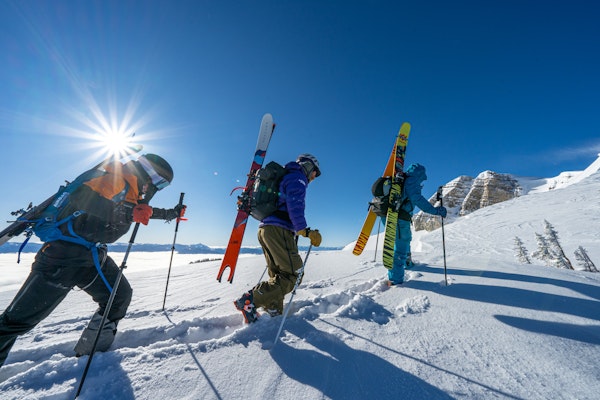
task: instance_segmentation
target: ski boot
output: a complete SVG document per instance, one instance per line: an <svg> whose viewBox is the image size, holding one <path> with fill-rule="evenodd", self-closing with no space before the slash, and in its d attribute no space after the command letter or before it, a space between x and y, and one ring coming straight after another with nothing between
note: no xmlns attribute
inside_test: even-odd
<svg viewBox="0 0 600 400"><path fill-rule="evenodd" d="M234 306L240 311L241 311L245 321L245 323L253 323L258 319L259 315L256 310L256 308L253 302L253 296L252 291L245 292L240 298L234 301Z"/></svg>

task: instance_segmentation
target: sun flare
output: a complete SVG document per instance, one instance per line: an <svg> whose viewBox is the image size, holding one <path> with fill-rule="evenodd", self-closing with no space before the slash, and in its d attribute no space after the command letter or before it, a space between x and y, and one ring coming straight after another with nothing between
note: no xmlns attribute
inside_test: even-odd
<svg viewBox="0 0 600 400"><path fill-rule="evenodd" d="M108 154L116 155L120 155L127 152L127 151L132 144L132 134L125 134L118 132L108 132L100 135L99 139L102 145Z"/></svg>

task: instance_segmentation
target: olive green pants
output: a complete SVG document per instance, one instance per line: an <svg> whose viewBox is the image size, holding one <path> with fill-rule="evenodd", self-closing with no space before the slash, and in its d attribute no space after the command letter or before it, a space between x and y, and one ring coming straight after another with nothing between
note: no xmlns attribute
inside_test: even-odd
<svg viewBox="0 0 600 400"><path fill-rule="evenodd" d="M297 271L302 267L303 263L298 251L294 233L278 226L266 225L258 229L258 239L263 249L270 278L266 281L261 282L253 288L253 301L256 307L262 307L268 310L276 310L282 313L284 296L292 291L295 285L297 278Z"/></svg>

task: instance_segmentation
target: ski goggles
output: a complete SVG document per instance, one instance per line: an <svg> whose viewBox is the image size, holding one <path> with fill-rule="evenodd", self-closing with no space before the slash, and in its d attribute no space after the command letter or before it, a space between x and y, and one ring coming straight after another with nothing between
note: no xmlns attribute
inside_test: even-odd
<svg viewBox="0 0 600 400"><path fill-rule="evenodd" d="M153 185L155 186L158 191L168 186L170 182L156 172L156 171L150 162L143 156L138 158L138 162L149 176L151 180Z"/></svg>

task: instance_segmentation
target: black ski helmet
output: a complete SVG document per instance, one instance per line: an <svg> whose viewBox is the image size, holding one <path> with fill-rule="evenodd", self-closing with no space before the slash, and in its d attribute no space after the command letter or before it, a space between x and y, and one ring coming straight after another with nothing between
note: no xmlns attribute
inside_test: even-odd
<svg viewBox="0 0 600 400"><path fill-rule="evenodd" d="M316 171L316 177L320 176L321 174L319 163L317 159L314 155L308 153L304 153L297 156L297 161L303 168L306 175L309 176L312 171Z"/></svg>
<svg viewBox="0 0 600 400"><path fill-rule="evenodd" d="M167 186L172 182L174 174L172 169L168 162L158 155L152 154L146 154L139 157L137 161L142 168L150 178L157 190L160 190Z"/></svg>

